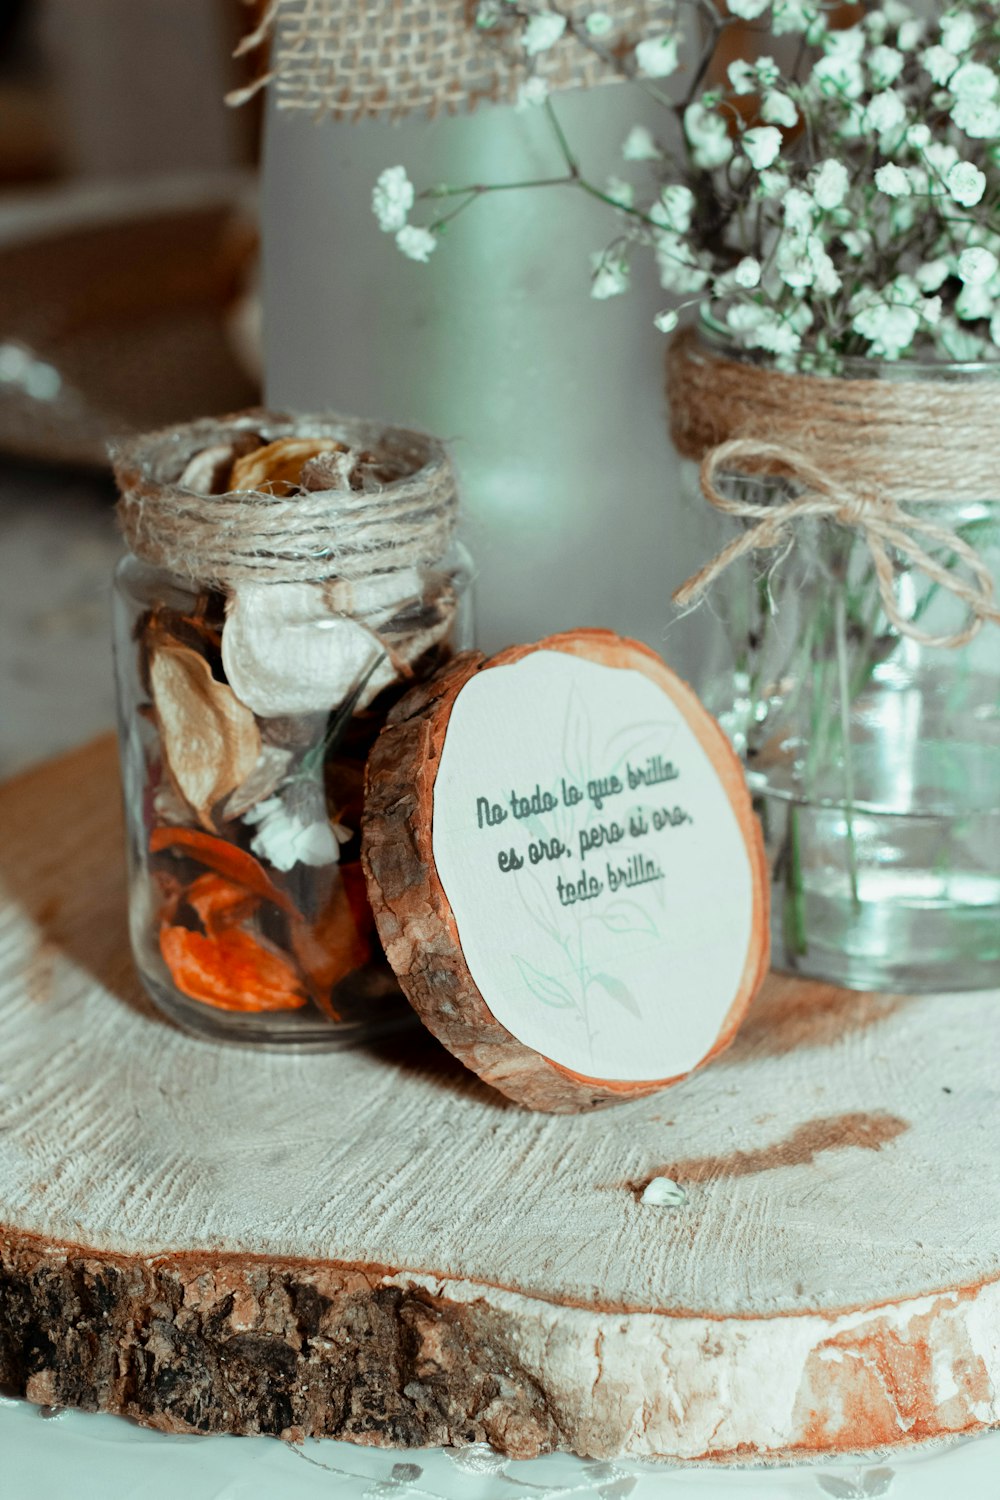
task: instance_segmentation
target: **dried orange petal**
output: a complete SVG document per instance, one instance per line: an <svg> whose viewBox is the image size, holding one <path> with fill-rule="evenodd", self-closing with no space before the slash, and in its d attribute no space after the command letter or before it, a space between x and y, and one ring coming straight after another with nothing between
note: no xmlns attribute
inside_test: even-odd
<svg viewBox="0 0 1000 1500"><path fill-rule="evenodd" d="M308 1000L297 973L283 956L243 930L235 928L212 935L204 935L182 927L164 925L159 932L161 953L179 990L191 998L219 1009L242 1012L256 1012L301 1008Z"/></svg>
<svg viewBox="0 0 1000 1500"><path fill-rule="evenodd" d="M275 885L259 862L249 853L221 838L195 829L167 826L160 826L151 831L149 847L151 853L156 854L168 849L185 854L252 893L271 902L289 914L295 914L296 910L289 896Z"/></svg>
<svg viewBox="0 0 1000 1500"><path fill-rule="evenodd" d="M364 883L359 864L342 866L327 904L315 922L307 923L301 916L292 920L291 927L291 946L316 1004L335 1020L341 1019L330 999L332 989L342 979L369 960L372 950L369 935L373 927L373 918L364 893Z"/></svg>
<svg viewBox="0 0 1000 1500"><path fill-rule="evenodd" d="M230 491L251 490L265 490L278 494L285 494L298 486L302 467L305 462L323 453L346 451L345 445L337 440L328 438L283 438L267 444L240 458L233 464L229 479Z"/></svg>
<svg viewBox="0 0 1000 1500"><path fill-rule="evenodd" d="M239 924L251 915L258 907L260 898L243 887L228 880L218 874L209 872L197 878L184 894L184 900L197 914L208 934L213 935Z"/></svg>

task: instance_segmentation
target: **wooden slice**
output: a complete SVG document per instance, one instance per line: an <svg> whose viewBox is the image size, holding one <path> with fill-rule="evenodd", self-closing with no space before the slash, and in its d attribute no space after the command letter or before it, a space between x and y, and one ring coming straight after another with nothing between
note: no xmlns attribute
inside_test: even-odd
<svg viewBox="0 0 1000 1500"><path fill-rule="evenodd" d="M417 688L398 705L369 758L363 852L371 901L385 951L420 1019L454 1054L488 1083L524 1106L554 1112L580 1111L640 1096L671 1085L728 1047L768 967L768 879L761 837L739 762L722 732L688 687L648 648L605 631L579 630L506 650L490 660L472 653L457 659L433 684Z"/></svg>
<svg viewBox="0 0 1000 1500"><path fill-rule="evenodd" d="M517 1458L557 1447L588 1455L751 1461L898 1447L1000 1424L1000 1166L995 1059L1000 1048L1000 993L903 998L850 995L791 979L768 980L727 1053L671 1090L595 1115L564 1117L519 1111L456 1062L422 1029L381 1048L294 1057L198 1042L151 1014L128 960L122 832L113 745L104 741L0 788L0 1385L40 1403L113 1411L166 1431L313 1434L393 1447L486 1442ZM655 1207L642 1198L649 1181L666 1175L687 1190L679 1208Z"/></svg>

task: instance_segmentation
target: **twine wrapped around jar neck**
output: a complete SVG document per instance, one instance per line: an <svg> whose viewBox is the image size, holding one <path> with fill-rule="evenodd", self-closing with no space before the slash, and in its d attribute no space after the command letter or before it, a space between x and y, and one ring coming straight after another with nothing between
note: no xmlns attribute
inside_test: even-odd
<svg viewBox="0 0 1000 1500"><path fill-rule="evenodd" d="M987 620L1000 622L992 574L975 549L947 525L910 508L930 503L942 507L989 499L998 494L1000 437L1000 364L994 381L851 379L784 373L754 362L727 357L709 348L692 329L676 336L669 350L667 387L673 442L682 456L699 461L702 493L717 510L749 523L740 534L673 594L681 607L696 604L730 564L743 555L792 543L795 525L808 518L826 519L858 532L870 550L885 614L897 631L924 645L955 647L969 642ZM897 571L907 565L918 569L966 606L969 619L963 628L949 635L931 635L901 613L896 594ZM792 497L762 504L722 493L716 481L723 476L786 479L795 487ZM952 555L964 573L928 554L924 542Z"/></svg>
<svg viewBox="0 0 1000 1500"><path fill-rule="evenodd" d="M317 582L336 577L353 581L409 568L432 567L444 558L454 538L459 503L454 472L441 443L417 432L335 415L289 417L253 409L228 418L202 420L116 443L110 452L119 489L118 518L128 546L139 559L205 585L230 590L244 583ZM377 491L318 490L282 495L255 489L203 496L181 486L178 479L195 453L255 433L264 444L283 438L336 438L355 450L369 450L399 467L403 476Z"/></svg>

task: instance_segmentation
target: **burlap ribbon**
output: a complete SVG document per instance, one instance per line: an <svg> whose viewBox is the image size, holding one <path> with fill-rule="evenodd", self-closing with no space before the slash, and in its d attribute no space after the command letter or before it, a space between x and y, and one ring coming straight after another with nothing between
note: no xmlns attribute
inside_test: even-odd
<svg viewBox="0 0 1000 1500"><path fill-rule="evenodd" d="M127 543L136 557L202 584L229 590L243 582L303 582L337 578L355 581L408 568L434 567L445 556L454 538L459 504L455 476L442 444L425 434L336 415L286 417L258 409L225 418L200 420L115 444L110 452L120 492L117 514ZM334 437L356 450L368 450L395 464L402 476L378 491L318 490L285 496L254 490L211 495L196 494L177 483L191 456L250 433L267 443L283 437Z"/></svg>
<svg viewBox="0 0 1000 1500"><path fill-rule="evenodd" d="M269 44L268 65L250 85L229 95L230 104L240 104L266 85L272 85L279 108L338 118L396 118L422 110L431 114L472 109L481 102L513 101L525 74L525 54L516 28L508 24L486 30L476 25L479 0L269 0L258 24L237 50L248 53ZM566 0L558 9L571 22L560 41L536 57L533 69L553 90L587 86L621 78L620 60L639 40L672 29L672 6L663 0L605 0L600 9L612 19L611 33L597 40L582 25L594 8L593 0Z"/></svg>
<svg viewBox="0 0 1000 1500"><path fill-rule="evenodd" d="M826 520L858 533L869 550L885 615L898 632L928 647L957 647L970 641L987 621L1000 622L992 573L974 548L950 526L912 509L916 505L955 506L1000 496L1000 366L993 381L840 379L785 374L753 363L728 358L702 346L693 330L675 338L667 364L673 438L683 456L700 460L700 484L706 499L719 511L749 524L673 594L681 607L696 603L721 574L740 557L794 543L796 526L807 519ZM966 606L967 623L950 634L931 634L901 612L897 594L898 575L913 567ZM782 478L792 487L789 496L764 503L723 493L717 481L725 474L747 478ZM944 557L932 555L924 544L932 544Z"/></svg>

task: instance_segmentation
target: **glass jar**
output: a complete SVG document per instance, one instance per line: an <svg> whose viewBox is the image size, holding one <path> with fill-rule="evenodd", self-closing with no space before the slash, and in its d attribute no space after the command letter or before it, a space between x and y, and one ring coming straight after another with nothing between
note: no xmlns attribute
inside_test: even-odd
<svg viewBox="0 0 1000 1500"><path fill-rule="evenodd" d="M359 856L365 763L371 745L398 697L471 642L470 564L464 549L452 539L441 557L396 567L383 554L381 571L353 578L201 580L130 554L118 567L114 593L114 633L130 886L130 935L140 976L158 1008L189 1031L220 1040L315 1049L354 1042L412 1017L378 943ZM134 495L138 480L190 501L179 480L203 451L222 447L233 438L233 418L222 431L203 423L125 445L115 457L122 495ZM241 436L249 429L261 452L289 427L258 412L237 420ZM148 542L149 510L135 507L124 528L134 535L139 514L138 551ZM383 471L373 499L391 504L397 480ZM206 499L220 509L253 496L225 493ZM328 436L344 435L345 422L330 418ZM296 496L287 478L270 490ZM435 444L435 464L447 463Z"/></svg>
<svg viewBox="0 0 1000 1500"><path fill-rule="evenodd" d="M700 691L744 759L772 866L772 935L775 966L857 989L941 992L1000 984L1000 625L986 619L971 640L957 646L927 645L898 630L885 613L871 552L861 531L829 519L798 519L777 550L746 553L725 570L710 591L716 657ZM929 636L959 635L970 622L969 603L932 579L913 559L891 549L899 611ZM1000 591L1000 499L950 503L914 502L901 508L949 529L978 552ZM995 366L903 366L859 359L845 362L851 379L995 381L1000 403L1000 369ZM786 479L727 476L715 480L725 497L768 507L783 504L797 492ZM718 517L710 557L747 523ZM706 508L692 463L685 482L692 502ZM956 556L919 538L933 556L951 570Z"/></svg>

